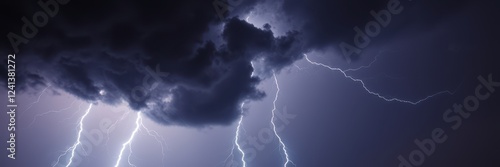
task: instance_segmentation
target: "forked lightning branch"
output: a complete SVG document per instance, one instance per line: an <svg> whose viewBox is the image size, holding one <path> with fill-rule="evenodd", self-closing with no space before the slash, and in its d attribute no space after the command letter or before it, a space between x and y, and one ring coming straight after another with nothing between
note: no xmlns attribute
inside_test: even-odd
<svg viewBox="0 0 500 167"><path fill-rule="evenodd" d="M15 54L13 55L8 55L7 62L8 69L7 78L8 99L7 110L6 114L9 116L8 126L7 129L9 134L9 138L7 141L7 146L8 154L7 156L12 159L15 159L16 149L15 151L16 143L16 138L15 134L16 124L15 125L16 120L15 115L16 117L16 107L17 109L15 94L15 73L16 75L15 66Z"/></svg>

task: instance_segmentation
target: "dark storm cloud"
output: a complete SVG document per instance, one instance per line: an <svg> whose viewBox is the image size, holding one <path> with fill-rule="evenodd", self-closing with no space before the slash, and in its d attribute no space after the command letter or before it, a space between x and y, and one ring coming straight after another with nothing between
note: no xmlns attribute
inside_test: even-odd
<svg viewBox="0 0 500 167"><path fill-rule="evenodd" d="M386 27L381 26L380 34L370 39L372 44L376 42L379 44L386 42L386 40L396 36L401 32L411 29L412 32L403 32L406 34L412 34L431 31L438 24L461 11L473 2L463 0L455 1L450 0L438 1L433 1L421 0L417 1L401 0L375 0L371 1L357 0L339 0L335 1L315 0L285 0L282 9L284 13L300 26L300 31L303 35L304 42L307 48L315 50L320 49L326 49L332 46L340 52L339 43L344 42L353 45L354 38L357 34L353 27L359 27L363 32L365 29L365 25L371 21L377 21L370 12L373 11L377 13L382 10L387 10L389 4L402 9L398 14L392 14L391 19Z"/></svg>
<svg viewBox="0 0 500 167"><path fill-rule="evenodd" d="M299 33L290 31L286 36L274 37L269 25L259 28L236 18L228 18L219 36L223 41L222 45L217 45L210 40L204 40L204 36L212 25L221 23L210 1L200 0L172 1L78 1L74 0L65 6L60 6L60 13L50 20L48 25L39 29L39 33L26 44L20 45L20 51L17 56L18 87L28 87L49 85L63 90L87 101L101 101L111 104L118 104L124 101L134 109L143 112L160 123L190 126L201 126L217 124L230 124L239 114L239 105L246 100L258 100L265 94L255 88L262 78L250 76L253 70L250 62L257 59L263 61L267 72L277 71L301 58L300 50ZM10 25L2 28L2 34L13 32L19 34L23 23L19 21L22 16L32 16L33 12L40 10L33 1L34 8L25 8L16 4L8 4L9 8L15 8L27 10L22 12L5 13L9 18L1 21ZM241 10L249 10L255 2L250 1L240 4ZM2 40L2 52L9 50L10 42Z"/></svg>

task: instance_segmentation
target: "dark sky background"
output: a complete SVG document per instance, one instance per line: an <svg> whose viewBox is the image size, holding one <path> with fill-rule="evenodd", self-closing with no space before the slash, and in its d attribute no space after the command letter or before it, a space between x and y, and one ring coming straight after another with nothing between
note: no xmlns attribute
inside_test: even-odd
<svg viewBox="0 0 500 167"><path fill-rule="evenodd" d="M500 125L499 86L482 87L481 93L491 93L487 99L479 101L479 108L466 119L461 117L461 126L455 130L451 128L456 122L443 118L443 114L475 93L481 77L490 82L500 82L498 51L500 44L500 2L491 0L469 1L394 0L374 1L272 0L206 1L196 0L174 1L149 0L145 1L121 1L73 0L64 5L62 0L39 1L1 1L0 32L5 36L0 39L2 91L6 93L7 54L16 53L16 92L18 96L18 156L16 160L7 159L7 150L1 158L1 166L64 166L69 157L64 155L60 164L54 164L60 154L75 142L79 117L83 115L91 102L95 105L85 128L98 129L102 120L118 121L117 130L110 134L106 144L96 144L92 152L73 166L114 166L121 145L135 129L136 112L143 112L145 124L166 139L166 147L160 146L143 128L132 144L132 162L138 166L164 166L187 167L212 166L242 166L238 149L226 160L232 149L236 127L241 114L240 105L245 101L241 140L246 142L247 166L271 167L283 166L284 158L277 138L273 136L260 147L249 144L253 138L268 134L276 89L273 72L277 77L280 87L276 108L279 113L287 112L296 116L286 121L278 118L276 123L285 127L280 133L295 166L316 167L370 167L403 166L398 155L411 162L413 150L420 149L413 141L431 138L434 128L441 128L447 136L447 141L435 145L434 153L425 156L420 166L476 166L493 167L500 166ZM367 92L361 84L345 77L342 73L310 63L304 57L305 53L311 61L342 69L361 69L344 72L350 77L362 80L367 89L384 97L416 101L441 91L450 91L454 94L439 94L417 104L387 101ZM366 34L366 25L379 25L367 31L375 31L354 56L344 56L342 48L343 44L355 45L359 37L358 28ZM395 9L385 25L380 25L372 13L385 13ZM8 139L5 128L1 133L2 141ZM7 127L7 118L5 113L0 122ZM7 105L6 94L2 99L2 105ZM38 3L53 4L47 8ZM56 11L47 15L44 9ZM458 118L459 113L452 113L453 118ZM120 165L126 166L126 157ZM48 17L34 17L40 14Z"/></svg>

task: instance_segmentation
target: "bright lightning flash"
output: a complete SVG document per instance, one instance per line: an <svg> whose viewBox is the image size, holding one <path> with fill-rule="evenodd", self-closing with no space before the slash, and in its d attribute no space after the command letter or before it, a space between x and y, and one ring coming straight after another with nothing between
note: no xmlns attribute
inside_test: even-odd
<svg viewBox="0 0 500 167"><path fill-rule="evenodd" d="M76 142L75 142L73 146L69 147L64 153L59 156L54 166L58 164L61 157L65 155L70 151L71 151L71 156L67 165L65 166L68 167L72 164L74 156L75 156L75 151L78 146L80 146L81 143L80 138L81 140L81 136L83 129L83 122L86 117L89 113L92 107L92 102L89 106L89 107L83 116L80 118L79 123L79 129Z"/></svg>
<svg viewBox="0 0 500 167"><path fill-rule="evenodd" d="M288 167L286 166L290 163L294 163L291 161L287 152L286 146L279 134L277 132L275 122L274 124L275 118L276 102L278 98L280 89L279 86L277 78L274 72L273 75L275 82L277 90L275 96L273 103L272 115L271 122L275 136L277 137L280 144L282 148L283 153L285 154L285 158L286 160L284 164L284 167Z"/></svg>
<svg viewBox="0 0 500 167"><path fill-rule="evenodd" d="M131 143L140 127L140 126L142 123L142 117L141 112L137 112L136 126L132 133L130 137L126 142L122 144L122 147L119 154L118 158L114 167L118 167L120 164L122 157L124 151L126 147L128 147L130 152L129 151L128 161L129 165L134 166L130 161L130 157L132 153L131 144Z"/></svg>
<svg viewBox="0 0 500 167"><path fill-rule="evenodd" d="M238 122L237 131L236 129L236 134L235 138L234 143L237 147L239 151L242 155L241 159L242 163L242 166L245 167L246 167L245 154L245 153L242 149L239 143L238 144L239 138L240 130L243 118L243 111L244 113L243 107L245 103L243 102L241 105L240 110L241 108L241 113L240 118Z"/></svg>
<svg viewBox="0 0 500 167"><path fill-rule="evenodd" d="M115 167L119 166L124 152L126 147L128 147L129 148L128 163L130 166L135 166L130 162L130 158L132 154L132 150L131 146L132 142L140 128L144 128L148 134L150 136L154 137L157 142L161 145L162 153L162 161L164 164L165 153L164 149L165 139L156 131L152 130L148 128L143 124L143 120L141 112L137 112L136 125L136 126L131 135L129 139L124 143L122 145Z"/></svg>

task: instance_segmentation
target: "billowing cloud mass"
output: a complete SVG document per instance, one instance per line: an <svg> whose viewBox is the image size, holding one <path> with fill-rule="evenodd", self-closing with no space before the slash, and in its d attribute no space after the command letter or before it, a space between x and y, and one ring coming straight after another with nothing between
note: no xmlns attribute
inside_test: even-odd
<svg viewBox="0 0 500 167"><path fill-rule="evenodd" d="M497 14L479 15L485 7L494 6L494 1L479 3L464 1L407 1L390 0L368 1L355 0L345 1L296 0L276 1L219 1L195 0L173 1L99 1L95 0L81 1L73 0L64 5L58 3L58 13L49 19L45 26L37 29L37 33L19 45L17 73L18 91L28 87L40 87L48 85L61 89L85 100L117 104L125 103L135 110L144 112L158 122L171 125L200 126L232 123L238 114L239 104L246 100L256 100L263 97L264 93L256 89L256 85L262 80L301 58L303 52L318 51L334 48L336 55L343 55L340 45L343 41L352 46L349 50L353 56L342 56L356 61L363 48L378 47L398 48L405 51L401 54L429 55L438 54L446 61L456 53L467 54L467 47L472 47L475 40L495 40L488 32L495 31L499 26L488 26ZM0 11L3 23L0 29L3 35L12 32L21 36L25 21L21 18L25 16L30 22L34 13L42 10L38 4L30 1L9 2L14 4ZM2 56L15 51L7 37L0 40ZM252 61L259 65L258 75L252 77ZM245 22L246 16L252 16L251 20L258 19L259 26ZM464 21L470 26L466 28L455 28L463 27ZM43 2L65 2L56 0ZM354 28L358 26L362 34ZM483 31L486 27L491 31ZM467 42L457 43L458 40Z"/></svg>
<svg viewBox="0 0 500 167"><path fill-rule="evenodd" d="M48 24L38 30L38 34L27 43L19 45L19 52L16 57L17 61L18 90L28 87L40 87L48 85L61 89L87 101L115 104L125 103L135 110L144 112L157 122L169 125L198 126L229 124L238 116L240 104L246 100L257 100L266 95L255 87L264 77L251 76L252 70L251 61L261 61L265 67L265 73L278 72L284 67L301 58L300 49L299 32L289 31L286 36L275 37L268 24L264 27L256 27L236 17L229 17L221 21L217 14L211 1L199 0L171 1L71 1L65 6L59 5L59 14L49 20ZM36 4L19 2L24 7L4 11L11 24L2 28L2 34L12 32L22 35L21 28L24 24L20 18L24 16L31 16L40 9ZM2 55L14 52L8 40L2 40ZM240 10L249 9L257 2L247 2L239 4ZM218 39L207 39L206 35L216 33L211 36ZM33 6L32 10L24 5Z"/></svg>

